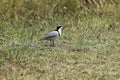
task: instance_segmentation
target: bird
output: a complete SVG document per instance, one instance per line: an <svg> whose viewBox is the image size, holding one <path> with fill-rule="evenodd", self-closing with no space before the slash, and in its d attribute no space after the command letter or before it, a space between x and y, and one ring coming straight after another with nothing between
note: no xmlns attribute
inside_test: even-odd
<svg viewBox="0 0 120 80"><path fill-rule="evenodd" d="M53 42L61 36L61 32L63 27L63 25L58 25L56 29L50 32L39 40L49 40L50 42L50 46L55 46L55 42Z"/></svg>

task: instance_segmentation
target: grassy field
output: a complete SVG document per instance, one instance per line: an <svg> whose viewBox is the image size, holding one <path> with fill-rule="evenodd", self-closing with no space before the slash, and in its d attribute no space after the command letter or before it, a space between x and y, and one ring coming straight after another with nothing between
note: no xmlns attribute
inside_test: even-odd
<svg viewBox="0 0 120 80"><path fill-rule="evenodd" d="M120 4L119 0L105 0L107 1L101 0L100 1L94 0L65 0L67 1L61 0L62 1L56 0L47 1L43 0L38 1L36 0L1 0L0 5L0 63L0 80L120 80ZM49 41L40 41L39 39L43 36L48 32L55 29L58 24L66 25L65 26L62 31L62 35L56 42L56 47L45 46L46 44L49 45Z"/></svg>

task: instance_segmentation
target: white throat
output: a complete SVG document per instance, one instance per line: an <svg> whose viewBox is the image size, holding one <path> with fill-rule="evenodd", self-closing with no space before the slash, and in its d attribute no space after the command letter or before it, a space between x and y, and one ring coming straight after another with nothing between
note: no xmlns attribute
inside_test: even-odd
<svg viewBox="0 0 120 80"><path fill-rule="evenodd" d="M59 34L61 37L61 32L62 28L61 28L59 29L58 30Z"/></svg>

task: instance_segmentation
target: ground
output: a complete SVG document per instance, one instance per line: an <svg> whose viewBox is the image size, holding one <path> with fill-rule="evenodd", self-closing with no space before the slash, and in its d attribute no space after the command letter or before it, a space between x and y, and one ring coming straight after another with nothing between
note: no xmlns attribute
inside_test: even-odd
<svg viewBox="0 0 120 80"><path fill-rule="evenodd" d="M0 79L3 80L119 80L120 78L120 23L120 19L119 14L118 16L116 12L113 16L108 16L110 15L99 17L101 16L96 15L89 13L91 14L80 15L81 17L76 18L76 16L71 17L67 16L63 17L59 16L57 18L52 16L51 20L47 19L40 19L34 20L32 19L31 21L27 18L26 17L17 21L18 20L13 20L7 17L5 15L4 20L0 20ZM54 47L50 47L49 45L49 41L40 41L40 38L50 31L54 30L58 24L62 24L66 26L62 29L62 35L59 39L55 41L56 46ZM26 22L26 18L29 21L31 22Z"/></svg>

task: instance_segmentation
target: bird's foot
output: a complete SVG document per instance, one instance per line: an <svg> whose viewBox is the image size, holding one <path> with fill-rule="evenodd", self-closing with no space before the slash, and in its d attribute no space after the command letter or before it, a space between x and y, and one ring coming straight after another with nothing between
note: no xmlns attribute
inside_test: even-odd
<svg viewBox="0 0 120 80"><path fill-rule="evenodd" d="M54 47L56 46L52 44L51 46L50 44L50 47Z"/></svg>

